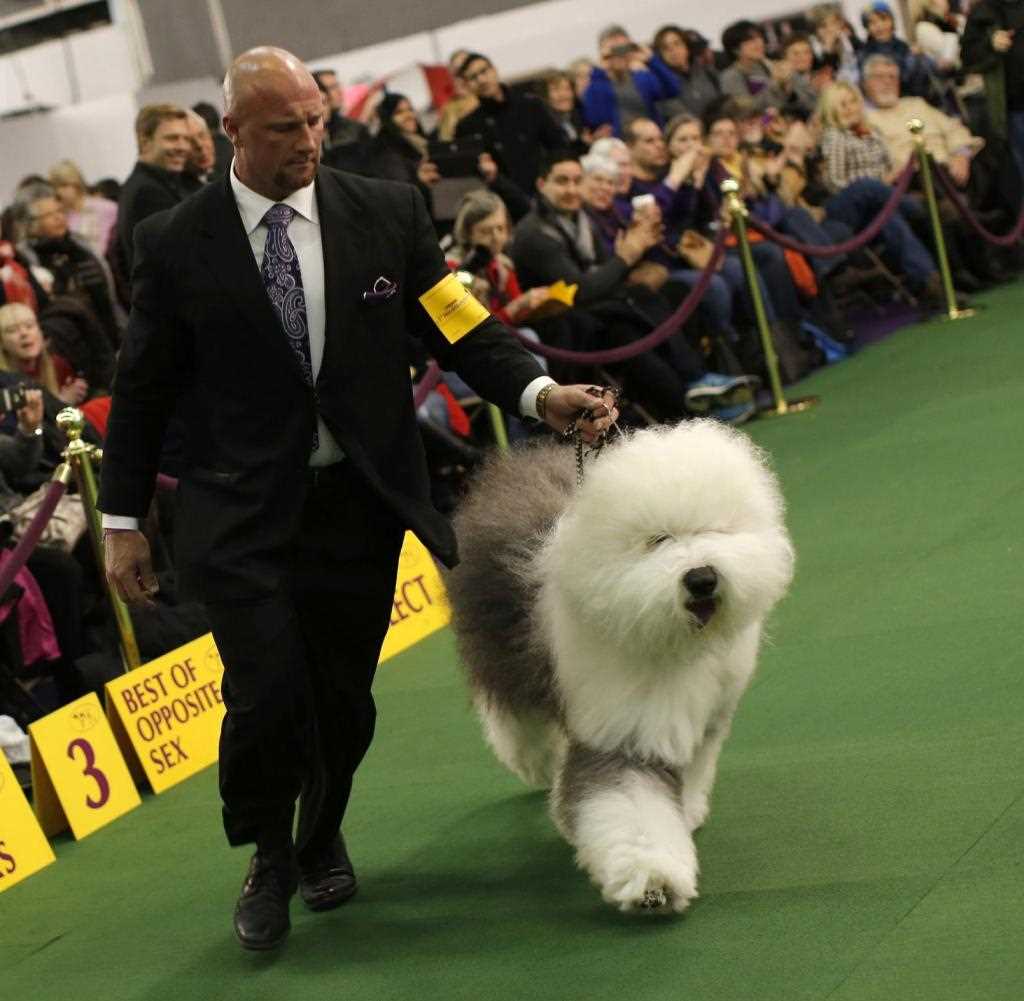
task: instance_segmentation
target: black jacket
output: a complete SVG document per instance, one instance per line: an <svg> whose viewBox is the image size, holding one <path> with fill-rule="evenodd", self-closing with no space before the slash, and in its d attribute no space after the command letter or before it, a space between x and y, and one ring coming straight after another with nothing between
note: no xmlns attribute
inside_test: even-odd
<svg viewBox="0 0 1024 1001"><path fill-rule="evenodd" d="M541 100L532 95L519 93L503 85L504 101L482 99L478 107L458 123L456 136L463 137L479 134L503 173L530 197L535 190L542 152L566 148L569 143L564 133Z"/></svg>
<svg viewBox="0 0 1024 1001"><path fill-rule="evenodd" d="M172 207L184 200L187 192L182 176L155 166L138 161L122 188L118 203L118 213L117 228L120 253L118 259L126 277L130 277L133 265L133 232L139 223L153 214Z"/></svg>
<svg viewBox="0 0 1024 1001"><path fill-rule="evenodd" d="M586 307L611 297L622 287L630 268L620 257L608 254L598 233L593 234L595 261L585 260L569 236L557 225L555 212L546 200L538 196L533 210L517 224L510 253L516 265L516 274L523 289L549 285L560 279L579 286L574 304L579 307ZM594 227L586 213L581 213L585 224Z"/></svg>
<svg viewBox="0 0 1024 1001"><path fill-rule="evenodd" d="M318 408L265 291L227 177L139 227L132 311L116 375L102 471L100 508L110 514L143 516L150 506L163 432L177 404L185 425L185 464L178 490L179 571L205 600L268 595L282 584L290 541L296 536L305 497L309 451ZM418 299L448 274L421 196L411 186L362 178L320 167L316 183L326 275L326 345L316 387L319 413L354 467L387 508L448 565L458 558L451 525L432 507L427 470L413 407L406 336L416 334L446 369L453 368L488 399L515 413L523 389L543 370L495 319L487 318L452 345L433 324ZM397 284L397 296L366 301L363 296L382 276Z"/></svg>

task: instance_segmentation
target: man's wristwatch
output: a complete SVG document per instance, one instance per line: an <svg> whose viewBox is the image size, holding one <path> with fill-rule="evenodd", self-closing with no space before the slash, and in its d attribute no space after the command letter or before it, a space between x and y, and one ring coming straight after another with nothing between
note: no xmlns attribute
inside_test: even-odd
<svg viewBox="0 0 1024 1001"><path fill-rule="evenodd" d="M25 431L19 424L18 430L25 438L42 437L44 433L42 425L40 425L29 431Z"/></svg>

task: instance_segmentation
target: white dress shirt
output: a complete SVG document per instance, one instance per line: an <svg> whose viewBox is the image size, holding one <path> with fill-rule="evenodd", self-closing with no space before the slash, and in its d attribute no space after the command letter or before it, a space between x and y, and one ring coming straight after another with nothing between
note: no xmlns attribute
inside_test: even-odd
<svg viewBox="0 0 1024 1001"><path fill-rule="evenodd" d="M298 256L305 299L313 377L315 381L323 359L326 335L325 270L315 184L310 182L281 201L296 211L286 230ZM257 270L261 270L268 229L262 221L268 209L277 203L250 189L238 179L232 162L229 180L254 257ZM309 465L318 467L336 463L345 456L318 413L317 417L318 447L311 452ZM554 381L546 375L531 381L521 395L519 405L522 416L537 418L536 400L541 388ZM102 527L116 529L138 529L139 520L134 517L103 513Z"/></svg>

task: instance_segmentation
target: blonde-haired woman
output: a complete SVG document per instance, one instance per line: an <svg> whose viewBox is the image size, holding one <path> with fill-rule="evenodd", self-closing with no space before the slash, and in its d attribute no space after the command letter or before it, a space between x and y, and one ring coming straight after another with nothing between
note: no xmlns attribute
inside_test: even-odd
<svg viewBox="0 0 1024 1001"><path fill-rule="evenodd" d="M69 160L61 160L50 169L48 179L64 209L70 232L83 241L98 258L104 259L117 223L117 204L107 199L89 194L84 178L76 164Z"/></svg>
<svg viewBox="0 0 1024 1001"><path fill-rule="evenodd" d="M823 181L833 193L825 203L826 218L844 223L855 233L862 230L877 217L892 194L891 182L895 176L890 156L882 139L866 122L864 105L859 91L849 84L840 82L827 87L819 101L818 115L822 128ZM917 208L905 198L899 208L882 228L880 235L890 256L896 261L915 294L920 296L927 307L941 307L944 302L942 286L933 257L913 232L907 220L917 214Z"/></svg>
<svg viewBox="0 0 1024 1001"><path fill-rule="evenodd" d="M19 374L35 382L70 406L78 406L88 395L88 383L74 372L69 364L60 356L49 352L36 316L31 308L21 303L11 303L0 306L0 369Z"/></svg>

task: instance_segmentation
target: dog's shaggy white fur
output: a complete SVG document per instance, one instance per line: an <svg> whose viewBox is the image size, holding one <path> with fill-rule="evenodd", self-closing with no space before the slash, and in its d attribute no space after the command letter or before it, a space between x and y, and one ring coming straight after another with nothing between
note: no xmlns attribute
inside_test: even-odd
<svg viewBox="0 0 1024 1001"><path fill-rule="evenodd" d="M576 489L571 451L554 443L517 451L490 462L455 520L464 560L448 578L454 625L487 741L504 764L529 783L551 788L551 815L606 901L624 909L684 909L697 894L698 861L691 833L705 821L718 758L736 707L754 671L765 616L786 590L793 572L793 551L783 522L784 502L765 456L745 435L712 421L691 421L672 428L649 428L607 447Z"/></svg>

